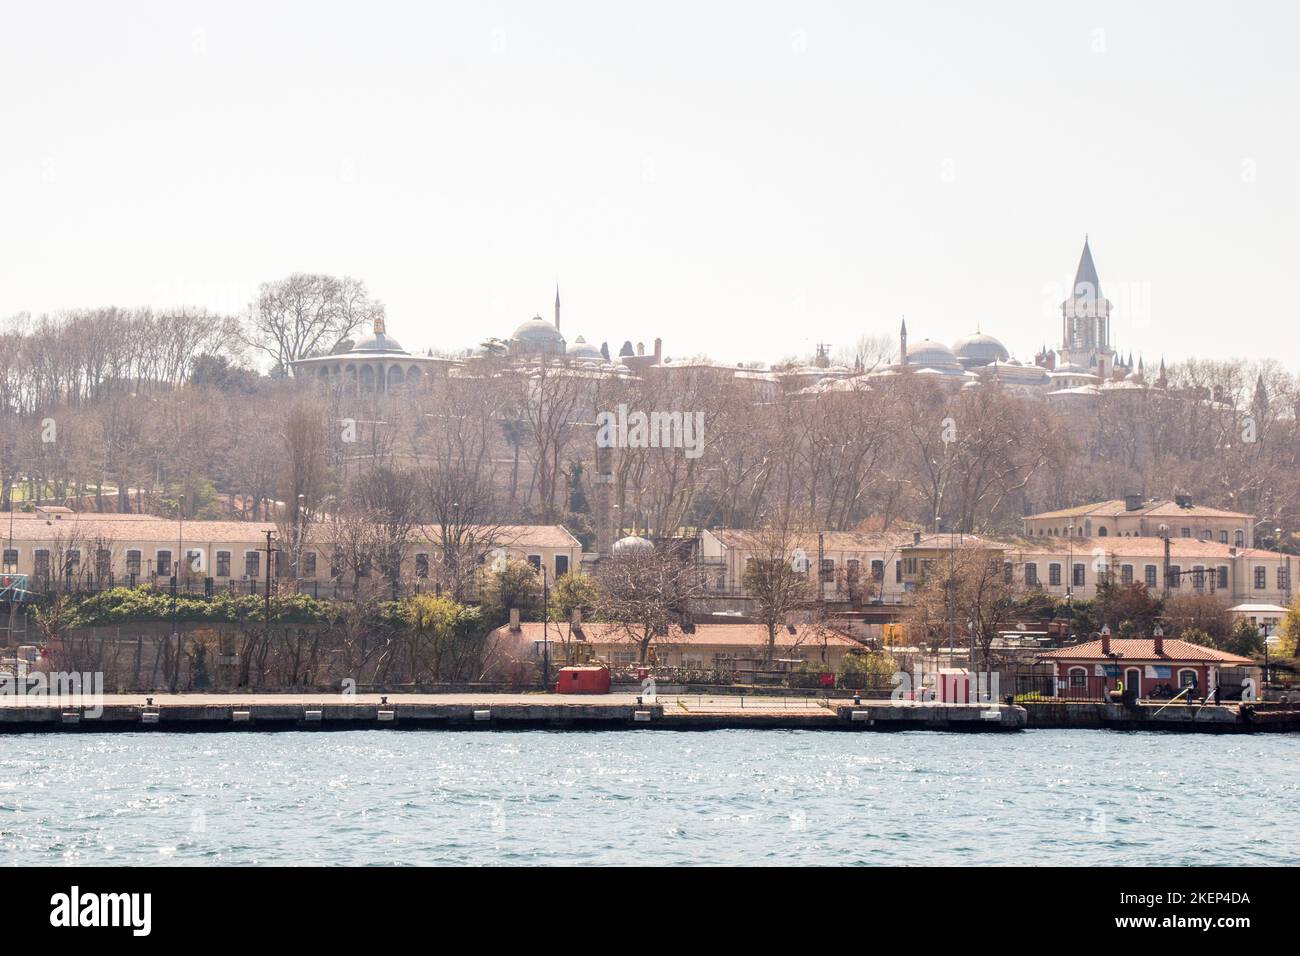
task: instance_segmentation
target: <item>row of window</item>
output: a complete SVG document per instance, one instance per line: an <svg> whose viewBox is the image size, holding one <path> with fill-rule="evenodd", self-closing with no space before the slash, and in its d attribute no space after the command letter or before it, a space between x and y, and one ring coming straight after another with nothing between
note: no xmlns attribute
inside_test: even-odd
<svg viewBox="0 0 1300 956"><path fill-rule="evenodd" d="M128 576L140 577L144 571L163 577L171 577L173 573L173 551L166 549L156 550L146 566L143 551L129 548L125 553L125 571ZM241 572L245 577L256 578L262 574L262 550L243 551ZM76 578L81 572L81 549L70 549L64 552L61 574ZM51 573L51 552L47 549L35 549L33 569L36 578L48 578ZM232 551L218 549L215 553L214 577L227 578L232 576ZM112 571L112 551L97 548L95 556L95 575L107 579ZM317 575L317 555L313 550L302 553L298 577L313 578ZM197 575L203 573L203 551L188 550L185 557L189 572ZM3 549L3 573L18 573L18 549ZM422 552L415 555L415 571L417 578L429 577L430 555ZM286 576L290 570L290 560L285 552L276 552L275 576ZM570 571L570 557L559 553L555 558L555 573L557 577ZM542 555L530 554L526 558L536 569L541 570ZM368 562L359 569L360 576L368 576L371 570ZM339 576L339 560L331 570L331 577Z"/></svg>
<svg viewBox="0 0 1300 956"><path fill-rule="evenodd" d="M1072 530L1068 527L1044 529L1040 527L1037 532L1038 536L1070 536ZM1092 537L1091 522L1073 529L1074 536L1079 538ZM1245 533L1241 529L1234 532L1233 541L1237 548L1245 547ZM1199 532L1199 541L1212 542L1215 538L1214 532L1208 528ZM1229 543L1229 532L1221 529L1218 533L1218 542L1225 545ZM1186 539L1193 538L1192 528L1183 526L1180 530L1180 537ZM1109 537L1109 529L1103 526L1098 529L1097 537ZM1141 532L1124 532L1123 537L1141 537Z"/></svg>
<svg viewBox="0 0 1300 956"><path fill-rule="evenodd" d="M1185 582L1194 590L1214 589L1227 590L1230 586L1230 570L1225 564L1210 569L1200 564L1187 569L1172 563L1169 568L1168 581L1170 589L1179 589ZM930 572L934 564L934 560L909 557L894 561L894 583L902 583L905 576L913 577ZM1073 587L1084 587L1087 580L1087 562L1078 562L1071 565L1071 583ZM1024 582L1031 587L1043 585L1037 562L1025 562L1024 567ZM1062 585L1063 563L1052 562L1047 565L1047 587L1058 587ZM1153 590L1159 586L1159 565L1147 564L1142 567L1143 583ZM1253 571L1253 585L1256 590L1265 590L1268 585L1267 566L1254 566ZM1128 586L1136 582L1137 567L1131 563L1119 566L1121 584ZM825 583L834 582L835 564L833 559L822 559L819 579ZM1289 568L1280 564L1276 570L1276 589L1283 591L1289 589ZM846 578L851 585L859 580L860 563L856 558L846 561ZM884 561L874 559L871 563L871 579L878 582L884 577ZM1008 561L1004 566L1004 578L1009 583L1013 580L1014 568ZM1096 568L1096 580L1104 579L1110 572L1104 564Z"/></svg>

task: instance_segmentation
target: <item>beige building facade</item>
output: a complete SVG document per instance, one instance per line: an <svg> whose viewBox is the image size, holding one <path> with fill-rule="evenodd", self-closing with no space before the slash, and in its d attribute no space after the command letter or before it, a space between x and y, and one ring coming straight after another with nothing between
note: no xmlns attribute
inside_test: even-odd
<svg viewBox="0 0 1300 956"><path fill-rule="evenodd" d="M210 579L217 588L244 585L252 588L265 579L267 568L267 532L272 532L272 579L291 579L325 586L336 582L341 575L333 560L334 549L325 532L310 525L304 534L305 544L295 556L284 546L282 528L271 522L192 520L180 521L151 515L73 512L63 507L0 515L0 538L3 542L2 573L28 575L30 590L66 589L96 590L115 585L168 584L179 562L182 580L190 584ZM552 578L580 569L581 545L565 528L555 525L519 525L502 527L483 539L506 554L528 561ZM432 576L438 556L436 525L413 529L402 576L415 582Z"/></svg>

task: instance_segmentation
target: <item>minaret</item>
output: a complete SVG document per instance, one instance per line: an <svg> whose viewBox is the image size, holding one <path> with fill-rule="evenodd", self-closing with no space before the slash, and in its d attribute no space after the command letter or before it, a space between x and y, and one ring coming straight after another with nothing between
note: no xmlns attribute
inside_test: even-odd
<svg viewBox="0 0 1300 956"><path fill-rule="evenodd" d="M908 366L907 343L907 332L905 319L905 315L902 319L900 330L900 355L899 366Z"/></svg>
<svg viewBox="0 0 1300 956"><path fill-rule="evenodd" d="M554 308L554 322L556 330L560 331L560 296L558 286L557 284Z"/></svg>

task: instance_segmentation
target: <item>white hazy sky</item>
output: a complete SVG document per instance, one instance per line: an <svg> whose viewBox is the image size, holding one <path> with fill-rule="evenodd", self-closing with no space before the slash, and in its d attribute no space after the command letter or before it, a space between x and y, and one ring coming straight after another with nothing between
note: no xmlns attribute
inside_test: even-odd
<svg viewBox="0 0 1300 956"><path fill-rule="evenodd" d="M396 4L189 2L56 4L0 0L0 316L102 305L196 305L242 311L260 282L303 270L358 276L388 308L389 328L407 347L467 347L550 308L558 278L564 303L563 333L613 345L663 336L666 354L767 361L894 330L905 313L912 336L951 340L982 325L1022 359L1059 340L1059 303L1089 232L1104 293L1115 303L1114 344L1147 357L1275 357L1300 370L1299 306L1300 5L1289 3L910 3L740 2Z"/></svg>

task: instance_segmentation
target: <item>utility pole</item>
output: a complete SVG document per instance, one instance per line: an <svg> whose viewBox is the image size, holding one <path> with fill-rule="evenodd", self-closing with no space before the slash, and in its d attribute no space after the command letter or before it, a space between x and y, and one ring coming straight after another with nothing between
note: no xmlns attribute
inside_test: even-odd
<svg viewBox="0 0 1300 956"><path fill-rule="evenodd" d="M549 692L549 639L548 635L549 619L549 590L547 572L544 563L542 568L544 617L543 624L543 690Z"/></svg>
<svg viewBox="0 0 1300 956"><path fill-rule="evenodd" d="M180 564L182 553L183 529L183 517L185 496L182 492L178 498L178 547L176 556L172 563L172 570L173 574L172 583L171 606L173 631L172 636L175 652L174 663L170 690L172 694L177 693L181 651L181 644L178 623L178 591L180 579Z"/></svg>
<svg viewBox="0 0 1300 956"><path fill-rule="evenodd" d="M1167 599L1169 595L1170 583L1170 573L1171 547L1169 533L1169 526L1162 523L1159 527L1163 537L1163 580L1162 597Z"/></svg>
<svg viewBox="0 0 1300 956"><path fill-rule="evenodd" d="M268 641L270 634L270 608L271 586L271 569L273 554L277 552L272 543L274 533L273 529L265 531L266 543L265 551L267 556L266 563L264 609L264 618L265 634Z"/></svg>

